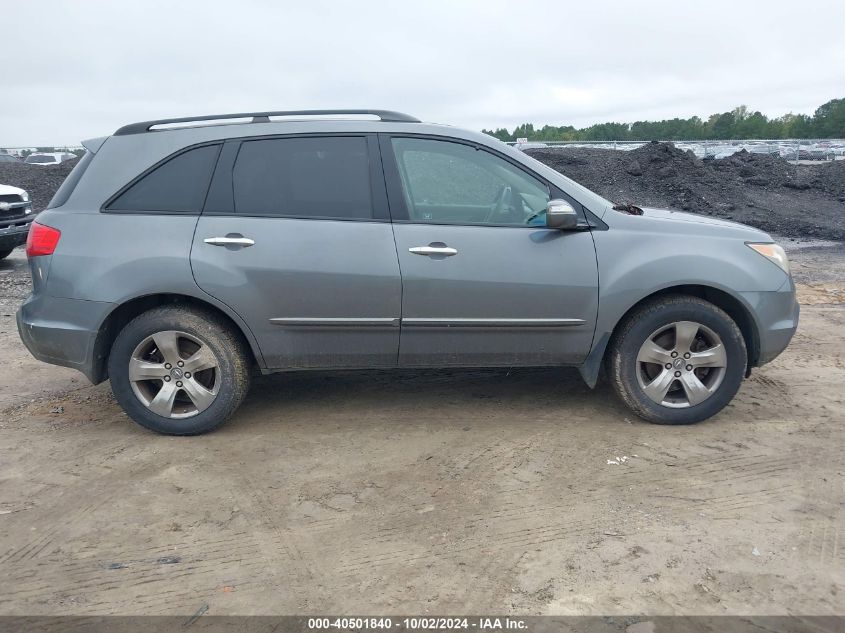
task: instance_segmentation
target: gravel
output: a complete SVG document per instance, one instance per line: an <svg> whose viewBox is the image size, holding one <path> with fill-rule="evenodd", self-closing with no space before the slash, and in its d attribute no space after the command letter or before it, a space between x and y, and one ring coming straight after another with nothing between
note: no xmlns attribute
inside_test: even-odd
<svg viewBox="0 0 845 633"><path fill-rule="evenodd" d="M614 202L656 207L672 208L742 222L782 236L807 238L845 240L845 160L806 166L795 166L778 157L742 151L726 159L705 161L698 159L692 152L680 150L670 143L653 142L631 151L563 147L527 150L528 154Z"/></svg>

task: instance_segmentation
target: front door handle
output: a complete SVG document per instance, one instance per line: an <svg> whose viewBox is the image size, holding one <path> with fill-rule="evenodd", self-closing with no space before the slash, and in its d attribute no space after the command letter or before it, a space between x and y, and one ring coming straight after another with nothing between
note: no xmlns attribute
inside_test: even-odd
<svg viewBox="0 0 845 633"><path fill-rule="evenodd" d="M204 242L211 245L233 247L248 247L254 245L256 241L238 234L228 234L223 237L213 237L205 238Z"/></svg>
<svg viewBox="0 0 845 633"><path fill-rule="evenodd" d="M447 257L456 255L459 252L455 249L447 246L441 242L434 242L427 246L418 246L409 248L410 253L419 255Z"/></svg>

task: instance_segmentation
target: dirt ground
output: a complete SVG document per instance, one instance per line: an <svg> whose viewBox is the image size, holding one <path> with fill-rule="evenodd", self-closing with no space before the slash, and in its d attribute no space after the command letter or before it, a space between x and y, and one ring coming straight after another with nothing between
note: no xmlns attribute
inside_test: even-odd
<svg viewBox="0 0 845 633"><path fill-rule="evenodd" d="M29 287L25 258L18 250L0 269L0 614L193 614L207 606L207 614L355 613L360 614L833 614L845 612L844 431L845 406L845 246L795 247L790 253L804 306L799 330L790 348L775 362L754 372L730 407L714 419L692 427L654 427L632 416L604 385L591 392L571 369L304 373L259 378L238 415L218 432L197 438L160 437L135 426L113 401L107 383L93 388L80 374L34 361L18 340L13 314Z"/></svg>

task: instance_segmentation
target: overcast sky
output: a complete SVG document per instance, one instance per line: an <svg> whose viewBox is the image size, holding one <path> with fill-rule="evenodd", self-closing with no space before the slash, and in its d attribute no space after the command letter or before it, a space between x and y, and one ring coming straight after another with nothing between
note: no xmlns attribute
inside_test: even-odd
<svg viewBox="0 0 845 633"><path fill-rule="evenodd" d="M524 122L584 125L611 120L628 122L726 111L741 103L775 117L790 111L810 113L823 102L845 96L845 1L720 1L506 1L364 0L359 2L240 0L167 1L143 0L0 0L4 39L0 48L0 146L65 144L110 133L124 123L154 118L242 111L351 107L387 108L408 112L422 119L477 129L512 126Z"/></svg>

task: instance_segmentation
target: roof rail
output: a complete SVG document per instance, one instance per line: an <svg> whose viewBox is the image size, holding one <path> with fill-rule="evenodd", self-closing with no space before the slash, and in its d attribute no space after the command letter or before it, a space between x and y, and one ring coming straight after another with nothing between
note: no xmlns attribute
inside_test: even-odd
<svg viewBox="0 0 845 633"><path fill-rule="evenodd" d="M258 112L200 116L153 120L129 124L118 129L114 135L126 135L150 132L154 126L178 123L185 123L244 118L252 118L252 123L270 122L270 116L301 116L344 115L348 114L359 115L371 115L379 117L382 122L420 122L419 119L403 113L386 110L352 109L334 109L332 110L303 110Z"/></svg>

